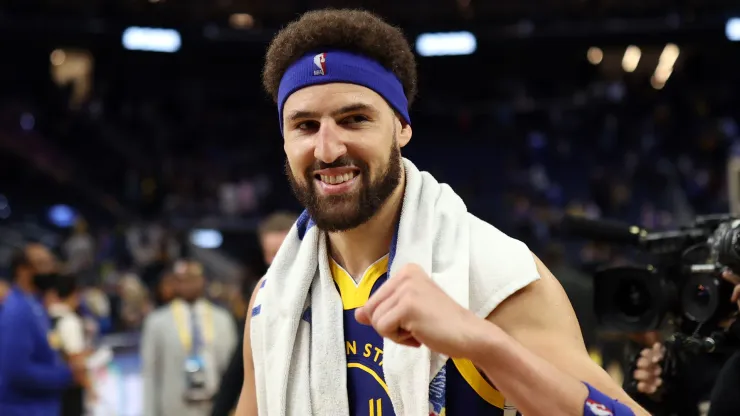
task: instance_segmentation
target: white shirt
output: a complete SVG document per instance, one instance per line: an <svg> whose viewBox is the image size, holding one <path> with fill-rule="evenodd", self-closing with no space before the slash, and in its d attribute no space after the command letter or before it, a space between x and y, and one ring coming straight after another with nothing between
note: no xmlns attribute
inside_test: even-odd
<svg viewBox="0 0 740 416"><path fill-rule="evenodd" d="M72 310L66 304L54 304L49 307L49 314L53 317L58 319L55 330L61 341L61 348L63 352L69 355L78 354L85 350L85 339L82 319Z"/></svg>

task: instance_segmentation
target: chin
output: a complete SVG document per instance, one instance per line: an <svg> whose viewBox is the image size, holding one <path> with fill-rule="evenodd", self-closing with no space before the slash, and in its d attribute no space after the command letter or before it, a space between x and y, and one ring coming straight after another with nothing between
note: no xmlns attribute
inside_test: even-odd
<svg viewBox="0 0 740 416"><path fill-rule="evenodd" d="M345 214L336 213L333 215L327 215L324 211L323 215L313 216L315 222L318 228L324 231L333 232L349 231L363 224L355 215L349 213Z"/></svg>

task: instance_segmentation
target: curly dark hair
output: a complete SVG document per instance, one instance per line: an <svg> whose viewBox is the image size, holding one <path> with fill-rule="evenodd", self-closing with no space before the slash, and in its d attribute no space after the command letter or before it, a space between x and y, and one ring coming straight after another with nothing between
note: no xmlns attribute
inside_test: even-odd
<svg viewBox="0 0 740 416"><path fill-rule="evenodd" d="M297 20L290 23L277 34L268 48L263 73L263 86L273 100L277 101L278 88L282 77L289 66L307 53L325 48L338 49L356 53L372 58L396 75L401 82L410 106L417 92L417 79L415 58L406 39L400 29L390 25L379 17L367 11L342 9L325 9L305 13Z"/></svg>

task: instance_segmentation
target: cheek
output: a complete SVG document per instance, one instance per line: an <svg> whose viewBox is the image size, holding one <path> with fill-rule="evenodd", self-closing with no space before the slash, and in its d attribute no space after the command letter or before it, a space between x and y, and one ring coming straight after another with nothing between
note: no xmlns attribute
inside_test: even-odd
<svg viewBox="0 0 740 416"><path fill-rule="evenodd" d="M291 170L293 174L293 176L300 179L304 176L303 174L308 166L313 163L313 148L308 141L302 142L286 143L284 146L285 153Z"/></svg>
<svg viewBox="0 0 740 416"><path fill-rule="evenodd" d="M390 154L386 149L382 149L379 147L371 149L368 149L364 152L363 152L361 157L367 164L370 171L372 175L370 176L376 177L386 170L390 155Z"/></svg>

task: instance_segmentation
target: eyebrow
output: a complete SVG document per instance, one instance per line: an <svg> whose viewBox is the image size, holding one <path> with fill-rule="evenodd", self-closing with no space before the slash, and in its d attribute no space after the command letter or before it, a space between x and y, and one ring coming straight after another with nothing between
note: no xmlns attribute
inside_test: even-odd
<svg viewBox="0 0 740 416"><path fill-rule="evenodd" d="M331 112L330 115L333 117L353 112L360 112L360 111L376 113L377 111L374 106L362 103L356 103L352 104L349 104ZM288 121L293 121L301 119L318 118L320 117L320 113L312 111L293 111L287 118Z"/></svg>

